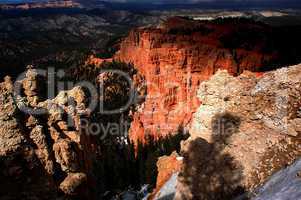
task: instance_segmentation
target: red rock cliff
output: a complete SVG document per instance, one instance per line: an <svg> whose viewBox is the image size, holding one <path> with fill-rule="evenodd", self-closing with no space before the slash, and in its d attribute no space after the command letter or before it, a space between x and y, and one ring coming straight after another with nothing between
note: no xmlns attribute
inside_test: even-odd
<svg viewBox="0 0 301 200"><path fill-rule="evenodd" d="M230 74L235 75L240 74L243 70L260 71L263 66L268 63L277 58L277 54L272 51L265 53L264 50L268 45L266 35L270 34L270 29L264 25L246 20L238 20L233 23L216 21L212 22L199 22L177 17L170 19L157 28L140 28L132 31L129 35L121 44L120 51L116 54L115 59L133 63L145 77L147 81L148 94L145 102L134 116L134 120L131 127L130 135L133 140L143 139L146 134L151 134L155 136L163 136L167 134L175 132L181 125L185 126L190 120L192 114L200 104L196 97L196 90L198 85L212 75L219 69L226 69ZM246 34L248 40L244 40Z"/></svg>

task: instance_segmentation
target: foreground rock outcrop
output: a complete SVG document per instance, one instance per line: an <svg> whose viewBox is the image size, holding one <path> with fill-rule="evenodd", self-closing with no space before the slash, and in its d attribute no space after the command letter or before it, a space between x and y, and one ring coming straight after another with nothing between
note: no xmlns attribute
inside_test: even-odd
<svg viewBox="0 0 301 200"><path fill-rule="evenodd" d="M285 200L298 199L301 194L301 189L300 191L301 183L300 173L301 167L301 160L299 160L292 164L292 165L282 169L269 178L265 184L257 188L251 193L246 193L234 199L241 199L262 200L271 200L278 199ZM174 199L176 191L178 173L174 173L171 177L163 186L157 193L155 199L161 199L170 200Z"/></svg>
<svg viewBox="0 0 301 200"><path fill-rule="evenodd" d="M56 98L44 101L40 97L42 96L38 90L43 85L39 81L37 73L34 69L29 69L24 80L17 82L24 92L24 96L16 95L13 90L13 84L9 77L0 85L0 164L1 168L0 177L1 181L0 186L1 188L0 193L1 199L54 199L60 197L73 197L87 198L91 195L87 187L94 187L90 184L93 182L90 172L91 172L93 156L93 142L90 136L85 134L81 134L79 125L81 118L88 117L85 112L85 102L86 98L85 94L81 88L77 87L69 91L62 91ZM45 113L40 116L37 111Z"/></svg>
<svg viewBox="0 0 301 200"><path fill-rule="evenodd" d="M257 77L255 73L245 72L236 78L223 71L219 71L207 81L201 84L198 92L198 96L202 104L194 115L190 129L191 137L182 144L182 153L184 157L183 166L179 175L175 199L231 199L247 192L251 192L266 181L272 174L289 165L301 157L301 117L300 113L301 101L301 65L298 65L266 73L261 77Z"/></svg>
<svg viewBox="0 0 301 200"><path fill-rule="evenodd" d="M273 43L273 32L271 28L266 25L245 19L232 19L224 21L200 22L182 18L176 17L168 20L160 26L152 28L140 28L132 31L126 39L121 43L119 52L115 55L115 59L127 62L131 62L146 78L148 88L146 101L135 114L131 129L130 136L133 141L144 140L145 135L164 136L176 132L179 126L185 126L190 122L192 115L200 104L196 94L199 84L210 77L219 69L226 69L231 75L237 75L241 73L245 70L256 71L265 71L267 66L280 62L286 56L281 56L279 48L269 46Z"/></svg>

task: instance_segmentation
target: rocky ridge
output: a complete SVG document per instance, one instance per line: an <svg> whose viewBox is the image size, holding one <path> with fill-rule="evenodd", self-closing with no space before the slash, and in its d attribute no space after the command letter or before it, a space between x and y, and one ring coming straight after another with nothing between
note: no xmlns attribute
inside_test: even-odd
<svg viewBox="0 0 301 200"><path fill-rule="evenodd" d="M301 84L300 80L301 74L301 64L266 73L261 77L257 77L255 73L245 72L236 78L223 71L219 71L207 81L201 84L198 91L198 97L202 103L195 113L189 130L191 137L182 144L182 153L184 157L183 165L179 175L175 199L229 199L252 191L267 180L272 174L296 161L301 155L300 102Z"/></svg>
<svg viewBox="0 0 301 200"><path fill-rule="evenodd" d="M85 113L85 94L81 88L77 87L71 90L60 92L56 98L44 101L39 98L38 88L41 84L35 70L31 68L26 74L25 79L19 82L24 91L25 97L15 96L13 90L13 84L9 77L0 85L1 92L0 113L0 140L1 172L1 196L8 199L17 198L54 199L61 196L65 197L70 196L78 196L82 198L88 198L90 194L86 187L94 181L90 175L91 171L93 154L93 143L90 136L81 133L79 125L81 118L89 117ZM38 115L33 112L26 113L19 111L26 106L36 111L38 109L45 111L45 115Z"/></svg>
<svg viewBox="0 0 301 200"><path fill-rule="evenodd" d="M12 10L14 9L23 10L49 8L78 8L82 6L78 3L74 1L70 0L51 0L53 1L39 2L26 3L12 4L4 4L0 5L0 9L3 10Z"/></svg>

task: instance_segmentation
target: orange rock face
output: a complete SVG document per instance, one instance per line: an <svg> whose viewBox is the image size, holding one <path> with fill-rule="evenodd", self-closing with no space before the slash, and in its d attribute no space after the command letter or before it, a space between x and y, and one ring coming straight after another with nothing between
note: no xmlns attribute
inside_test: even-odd
<svg viewBox="0 0 301 200"><path fill-rule="evenodd" d="M154 191L152 196L157 195L162 186L168 181L173 174L180 171L182 165L182 161L179 158L178 154L175 152L174 152L169 156L164 156L159 158L157 163L158 173L156 185L156 187ZM149 198L152 199L153 199L153 197Z"/></svg>
<svg viewBox="0 0 301 200"><path fill-rule="evenodd" d="M197 98L196 91L198 86L202 81L206 80L219 69L226 69L230 74L235 75L239 74L245 70L256 71L260 71L265 64L277 59L277 54L272 51L266 53L263 49L267 46L266 37L261 37L253 36L252 33L258 33L262 34L269 33L269 28L264 25L248 21L237 21L237 23L200 22L179 18L171 18L158 28L140 28L133 31L128 36L121 44L119 52L115 55L115 59L126 62L131 62L145 76L147 83L147 96L145 102L134 116L130 132L130 136L133 141L144 140L145 135L150 134L156 137L163 136L174 133L181 126L185 127L190 121L192 115L200 104ZM238 33L250 34L246 42L243 37L238 37L237 41L231 39Z"/></svg>

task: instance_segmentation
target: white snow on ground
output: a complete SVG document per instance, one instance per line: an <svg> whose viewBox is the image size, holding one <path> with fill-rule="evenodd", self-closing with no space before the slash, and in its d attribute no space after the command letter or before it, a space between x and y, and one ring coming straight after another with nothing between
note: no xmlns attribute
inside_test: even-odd
<svg viewBox="0 0 301 200"><path fill-rule="evenodd" d="M297 175L301 170L301 159L299 160L289 167L278 172L272 176L266 184L257 191L257 193L256 197L251 200L301 200L301 178Z"/></svg>

